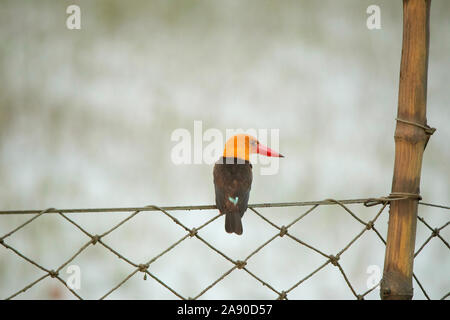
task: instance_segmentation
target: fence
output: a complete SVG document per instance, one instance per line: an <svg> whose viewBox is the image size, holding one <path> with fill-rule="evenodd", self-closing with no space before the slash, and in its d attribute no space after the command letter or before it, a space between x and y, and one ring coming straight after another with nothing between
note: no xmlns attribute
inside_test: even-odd
<svg viewBox="0 0 450 320"><path fill-rule="evenodd" d="M423 217L417 216L418 204L420 199L420 179L423 154L429 140L435 129L427 126L426 111L428 64L430 34L429 29L431 1L413 0L403 0L403 38L398 101L397 124L395 134L395 151L394 172L391 196L383 198L339 201L330 199L325 201L250 205L250 210L278 231L243 260L233 260L199 235L199 231L218 218L219 214L197 228L188 228L168 212L174 210L194 210L211 209L215 206L177 207L161 208L154 206L139 208L123 208L64 210L48 209L43 211L13 212L0 212L0 214L17 214L34 213L34 217L0 238L0 244L46 273L46 274L7 298L13 298L48 277L55 278L64 284L77 298L82 298L57 274L90 245L100 244L118 257L132 266L135 270L100 298L105 298L125 283L137 272L142 272L154 279L179 298L186 299L183 296L149 271L150 265L189 237L195 237L217 254L231 263L232 267L220 277L192 298L199 298L236 269L243 270L272 291L280 299L286 299L289 293L329 264L337 267L355 298L362 299L378 286L358 294L350 282L340 262L341 255L366 232L373 231L382 243L386 245L384 272L380 293L383 299L412 299L412 278L416 281L426 298L430 298L421 283L413 272L413 260L433 238L438 237L448 249L449 244L440 233L450 222L436 228L431 227ZM51 213L57 213L90 238L72 257L56 269L49 270L24 255L5 241L11 235L39 217ZM126 222L141 212L159 210L187 232L183 237L151 260L143 263L134 262L117 252L102 240ZM278 237L288 237L326 259L324 263L292 286L283 290L278 290L249 270L246 263L263 248ZM362 225L362 230L341 250L334 254L328 254L288 232L290 227L322 205L338 205ZM134 211L131 215L103 234L91 234L69 218L68 214L74 212L111 212L114 211ZM279 226L262 215L257 209L263 207L282 207L285 206L312 206L306 212L285 226ZM369 221L364 221L345 205L358 203L368 206L381 205L381 210ZM374 225L389 203L390 209L389 228L386 241ZM417 219L430 230L431 234L415 253ZM449 207L425 203L419 204L433 206L448 210ZM441 298L449 297L449 292Z"/></svg>
<svg viewBox="0 0 450 320"><path fill-rule="evenodd" d="M354 297L359 300L377 288L379 283L364 292L357 293L339 261L345 252L366 232L374 232L379 240L385 245L386 241L376 227L376 222L391 202L407 199L404 197L390 197L344 200L327 199L323 201L303 202L257 204L249 205L249 210L276 230L272 237L258 246L249 254L241 260L234 260L218 249L209 241L201 236L201 231L222 215L218 214L196 228L189 228L168 212L182 210L196 210L215 209L213 205L195 206L159 207L152 205L144 207L128 208L70 209L64 209L60 210L52 208L41 211L37 210L25 211L1 211L0 216L22 215L27 214L34 215L32 217L0 238L0 243L4 249L8 250L42 271L44 275L5 298L13 299L48 277L53 278L60 282L78 299L83 299L59 274L61 270L67 266L81 253L90 246L99 245L130 265L135 270L99 298L104 299L119 288L138 272L144 273L144 280L148 275L169 291L178 299L198 299L230 274L239 270L245 272L271 291L275 299L288 299L289 293L301 285L328 265L332 265L338 269ZM230 268L208 286L200 290L198 294L192 297L185 297L152 272L151 268L153 263L185 240L194 237L210 249L212 254L217 254L230 263ZM40 263L31 259L8 243L8 238L16 232L44 215L50 215L59 216L69 222L75 228L84 234L89 239L72 256L59 266L52 269L45 267ZM185 235L148 261L132 261L106 243L104 239L120 227L138 215L147 211L160 211L178 226L184 230ZM270 279L263 279L249 269L246 263L262 249L278 237L287 237L323 258L324 262L308 274L295 282L289 288L274 288L270 283ZM340 250L332 254L327 253L297 236L290 233L289 228L298 223L306 216L312 214L320 206L337 205L362 226L361 230ZM133 212L128 216L102 234L91 234L69 217L71 213L81 213L94 214L99 212ZM260 213L260 208L280 208L283 207L309 207L288 224L280 226ZM429 236L414 254L414 258L418 256L433 238L438 238L450 250L449 242L441 235L441 231L449 225L450 221L439 227L433 228L424 218L419 216L418 220L431 232ZM349 208L349 204L357 204L367 206L380 206L373 218L367 222L363 220ZM427 299L431 298L417 276L413 273L413 278ZM418 202L422 206L430 206L450 211L450 207L422 202ZM445 299L450 295L450 291L440 298ZM223 225L219 228L223 232ZM217 223L213 228L218 228Z"/></svg>

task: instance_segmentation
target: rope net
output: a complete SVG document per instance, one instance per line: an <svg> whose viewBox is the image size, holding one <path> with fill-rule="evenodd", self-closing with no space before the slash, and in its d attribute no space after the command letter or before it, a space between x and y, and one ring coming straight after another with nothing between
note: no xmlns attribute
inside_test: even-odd
<svg viewBox="0 0 450 320"><path fill-rule="evenodd" d="M262 243L258 243L252 251L240 259L234 259L214 245L212 241L204 236L204 230L221 216L215 211L215 216L191 229L174 216L174 211L195 211L215 209L214 205L161 207L151 205L143 207L125 208L65 209L49 208L45 210L11 211L0 211L0 219L10 216L31 215L32 217L5 234L0 239L0 253L6 256L15 255L44 274L21 288L10 288L12 293L0 298L7 299L16 298L45 279L51 278L61 283L76 299L83 299L79 292L71 287L61 276L61 271L76 259L83 251L92 246L100 246L130 266L132 271L116 283L111 285L110 289L98 298L105 299L124 285L134 276L139 273L144 274L144 280L150 277L171 294L173 298L184 299L199 299L233 273L244 272L272 292L273 299L288 299L291 293L322 270L330 266L338 270L354 298L361 300L378 287L379 283L364 291L358 291L350 280L341 262L347 251L366 233L373 233L380 243L387 244L378 227L377 223L391 201L403 200L408 197L395 197L342 200L327 199L323 201L251 204L246 214L253 214L271 227L272 236ZM211 255L215 255L227 261L228 269L205 287L196 289L196 293L191 296L183 295L179 290L157 275L151 268L154 263L191 237L196 239L209 250ZM50 268L29 257L10 241L12 235L44 216L50 216L54 219L64 219L86 238L82 246L60 265ZM108 245L108 238L125 224L129 223L139 215L148 211L158 211L182 230L184 235L147 261L136 261ZM252 269L251 260L273 241L280 238L288 239L321 258L323 262L318 264L312 271L298 279L294 279L291 285L281 288L271 284L273 279L264 279ZM359 225L359 231L338 251L329 253L292 232L292 227L301 223L305 217L313 215L321 206L335 206L345 213ZM126 217L102 233L90 233L72 218L71 214L77 213L94 214L100 212L122 212L129 213ZM429 235L423 243L416 246L415 259L434 238L438 239L446 246L448 255L449 244L442 234L442 230L449 225L449 221L434 229L424 217L418 216L418 220L429 231ZM262 208L281 208L284 207L293 207L300 210L294 219L286 224L280 225L262 214ZM378 206L370 220L364 220L349 208L349 204L367 207ZM441 297L431 297L415 273L413 279L427 299L446 299L450 292ZM422 206L430 206L448 211L450 207L422 202L418 202ZM214 227L224 233L223 226L216 223Z"/></svg>

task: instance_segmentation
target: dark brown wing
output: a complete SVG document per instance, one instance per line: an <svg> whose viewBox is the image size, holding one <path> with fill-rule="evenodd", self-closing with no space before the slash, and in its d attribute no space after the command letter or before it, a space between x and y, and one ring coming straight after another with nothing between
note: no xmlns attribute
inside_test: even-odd
<svg viewBox="0 0 450 320"><path fill-rule="evenodd" d="M241 218L247 209L252 180L252 165L247 160L244 164L234 162L230 163L226 162L226 158L222 158L214 165L214 180L216 200L216 204L220 212L226 215L225 228L227 232L231 233L242 234L242 227Z"/></svg>

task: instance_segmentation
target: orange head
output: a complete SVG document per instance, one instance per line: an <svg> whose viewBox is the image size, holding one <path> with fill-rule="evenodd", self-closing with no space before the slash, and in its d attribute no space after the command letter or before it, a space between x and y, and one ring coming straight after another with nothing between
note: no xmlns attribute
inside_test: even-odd
<svg viewBox="0 0 450 320"><path fill-rule="evenodd" d="M238 158L249 161L249 155L255 153L271 157L284 157L284 156L263 145L254 137L249 135L243 134L239 134L232 137L226 142L223 154L223 157Z"/></svg>

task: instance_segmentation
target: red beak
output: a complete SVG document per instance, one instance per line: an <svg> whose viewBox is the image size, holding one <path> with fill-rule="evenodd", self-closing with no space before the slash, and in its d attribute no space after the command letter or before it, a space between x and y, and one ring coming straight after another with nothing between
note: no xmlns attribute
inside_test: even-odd
<svg viewBox="0 0 450 320"><path fill-rule="evenodd" d="M256 153L266 156L271 157L284 157L284 156L276 152L268 147L261 144L258 144Z"/></svg>

